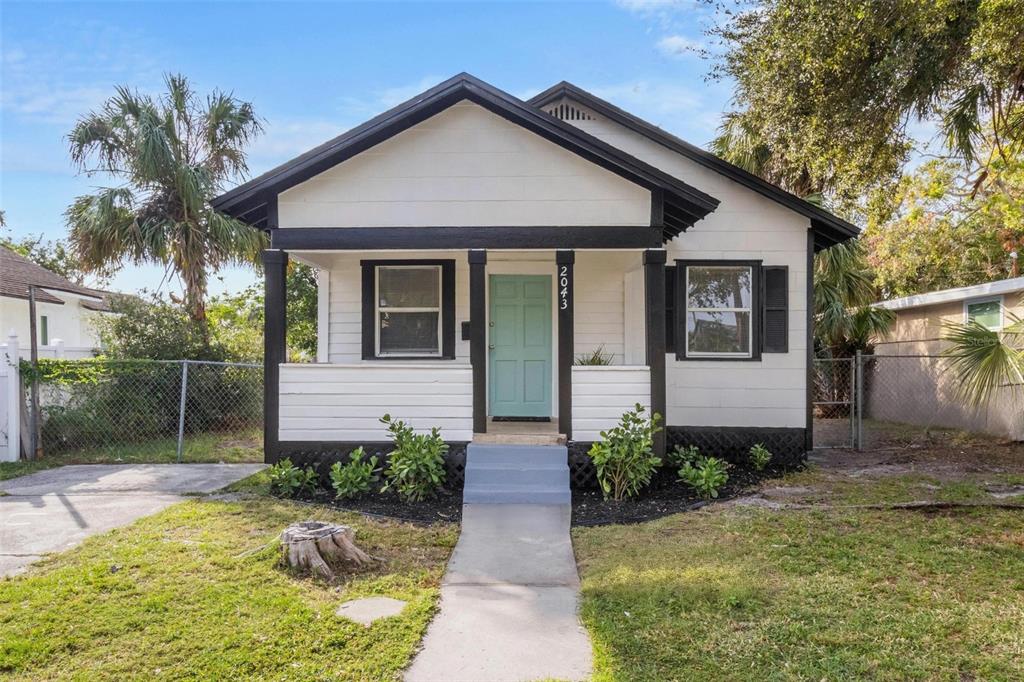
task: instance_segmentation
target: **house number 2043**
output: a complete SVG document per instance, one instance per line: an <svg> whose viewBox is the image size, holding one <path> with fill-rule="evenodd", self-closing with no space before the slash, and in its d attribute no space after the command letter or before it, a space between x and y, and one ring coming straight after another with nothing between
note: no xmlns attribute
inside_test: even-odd
<svg viewBox="0 0 1024 682"><path fill-rule="evenodd" d="M568 308L569 288L569 281L568 268L566 265L562 265L559 270L559 310L565 310Z"/></svg>

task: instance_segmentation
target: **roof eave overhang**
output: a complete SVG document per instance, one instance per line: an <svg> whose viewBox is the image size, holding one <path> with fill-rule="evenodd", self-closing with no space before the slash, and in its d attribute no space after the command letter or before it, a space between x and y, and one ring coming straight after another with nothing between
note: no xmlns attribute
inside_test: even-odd
<svg viewBox="0 0 1024 682"><path fill-rule="evenodd" d="M528 104L540 108L564 98L572 99L601 115L759 193L808 218L815 233L815 251L821 250L858 236L860 231L856 226L801 198L755 175L677 137L564 80L528 100Z"/></svg>
<svg viewBox="0 0 1024 682"><path fill-rule="evenodd" d="M590 135L467 74L462 74L447 81L277 168L214 199L211 206L260 229L276 228L276 216L272 205L278 193L299 184L464 100L469 100L612 172L650 190L652 194L652 225L663 228L665 239L670 239L716 209L718 200Z"/></svg>

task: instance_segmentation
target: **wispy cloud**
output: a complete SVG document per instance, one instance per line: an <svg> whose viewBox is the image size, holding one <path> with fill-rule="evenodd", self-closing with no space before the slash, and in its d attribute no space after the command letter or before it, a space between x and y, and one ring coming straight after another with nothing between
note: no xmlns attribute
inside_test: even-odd
<svg viewBox="0 0 1024 682"><path fill-rule="evenodd" d="M50 43L7 41L0 58L4 86L0 92L0 109L9 114L29 119L33 122L71 127L78 117L99 106L112 94L114 84L131 83L141 89L158 87L161 76L152 45L140 35L98 22L89 22L76 28L76 40L65 41L67 46Z"/></svg>
<svg viewBox="0 0 1024 682"><path fill-rule="evenodd" d="M705 50L705 46L701 41L691 39L681 35L672 35L661 39L655 45L656 49L662 54L668 57L681 58L685 57L700 56Z"/></svg>

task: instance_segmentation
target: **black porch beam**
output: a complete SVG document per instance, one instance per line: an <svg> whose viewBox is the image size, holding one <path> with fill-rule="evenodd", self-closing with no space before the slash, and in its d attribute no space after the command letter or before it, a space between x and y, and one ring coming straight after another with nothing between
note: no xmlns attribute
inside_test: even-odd
<svg viewBox="0 0 1024 682"><path fill-rule="evenodd" d="M667 259L665 250L658 249L645 251L643 256L645 292L646 361L649 368L651 414L661 414L663 427L667 422L666 413L666 349L665 264ZM656 455L661 456L665 455L665 431L663 430L654 435L654 450Z"/></svg>
<svg viewBox="0 0 1024 682"><path fill-rule="evenodd" d="M271 235L272 248L290 250L488 249L645 249L661 247L663 239L661 227L633 226L471 226L467 227L437 226L417 227L384 227L316 228L302 227L273 229Z"/></svg>
<svg viewBox="0 0 1024 682"><path fill-rule="evenodd" d="M565 435L567 439L572 440L572 372L574 349L574 266L575 252L571 250L560 250L556 252L557 276L557 285L558 359L558 384L559 432Z"/></svg>
<svg viewBox="0 0 1024 682"><path fill-rule="evenodd" d="M485 250L470 250L468 254L470 270L470 359L472 367L473 425L474 433L487 433L487 401L486 378L487 356L486 333L487 329L486 312L486 270L487 254Z"/></svg>
<svg viewBox="0 0 1024 682"><path fill-rule="evenodd" d="M264 371L264 452L265 462L271 464L276 462L279 454L280 363L286 362L286 274L288 263L288 256L286 252L278 250L264 250L262 254L265 274Z"/></svg>

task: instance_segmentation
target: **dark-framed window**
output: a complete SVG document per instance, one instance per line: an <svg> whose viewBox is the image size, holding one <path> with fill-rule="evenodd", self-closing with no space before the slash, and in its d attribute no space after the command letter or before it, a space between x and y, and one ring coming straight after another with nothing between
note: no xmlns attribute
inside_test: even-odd
<svg viewBox="0 0 1024 682"><path fill-rule="evenodd" d="M678 359L732 361L759 360L761 355L761 260L676 260L675 304L675 351Z"/></svg>
<svg viewBox="0 0 1024 682"><path fill-rule="evenodd" d="M455 264L454 260L407 259L403 260L362 260L362 359L390 360L395 359L455 359Z"/></svg>

